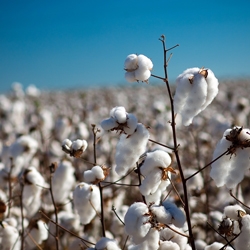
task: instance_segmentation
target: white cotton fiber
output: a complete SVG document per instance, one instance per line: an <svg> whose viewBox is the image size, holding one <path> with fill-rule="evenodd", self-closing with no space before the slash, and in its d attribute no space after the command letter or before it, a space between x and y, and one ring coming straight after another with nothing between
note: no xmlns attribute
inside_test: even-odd
<svg viewBox="0 0 250 250"><path fill-rule="evenodd" d="M123 128L125 133L128 135L130 135L134 133L137 127L138 121L135 115L134 115L130 113L128 113L127 116L127 126L123 126L125 127Z"/></svg>
<svg viewBox="0 0 250 250"><path fill-rule="evenodd" d="M184 212L180 209L173 203L171 201L165 200L162 204L167 211L172 215L172 224L173 224L178 227L182 228L186 220Z"/></svg>
<svg viewBox="0 0 250 250"><path fill-rule="evenodd" d="M224 244L217 242L215 242L210 245L206 246L204 250L219 250L221 249L226 250L233 250L232 248L227 246L226 248L222 248L224 247ZM244 249L240 248L238 249L242 250Z"/></svg>
<svg viewBox="0 0 250 250"><path fill-rule="evenodd" d="M164 206L154 205L153 204L150 208L150 211L155 215L158 222L165 224L171 224L172 220L172 215L166 210Z"/></svg>
<svg viewBox="0 0 250 250"><path fill-rule="evenodd" d="M242 211L246 213L246 212L242 207L237 204L233 205L230 205L225 207L224 210L224 215L228 217L233 220L237 220L239 219L238 212L238 211Z"/></svg>
<svg viewBox="0 0 250 250"><path fill-rule="evenodd" d="M140 156L144 153L146 149L146 145L149 137L149 133L147 129L145 128L143 124L138 124L135 132L129 137L123 134L121 135L118 143L116 148L116 152L115 156L116 166L115 170L118 175L123 175L133 166L135 167L136 162L138 161Z"/></svg>
<svg viewBox="0 0 250 250"><path fill-rule="evenodd" d="M119 248L116 242L115 241L115 240L104 237L103 237L96 243L95 248L97 250L104 250L102 249L111 250L121 250L121 248Z"/></svg>
<svg viewBox="0 0 250 250"><path fill-rule="evenodd" d="M151 172L153 168L159 168L159 167L163 168L167 168L171 163L171 159L170 155L166 152L162 150L158 150L151 152L147 153L146 158L142 166L141 167L141 174L145 176L149 174L149 172Z"/></svg>
<svg viewBox="0 0 250 250"><path fill-rule="evenodd" d="M160 248L159 246L158 250L180 250L180 248L178 244L174 242L170 241L164 241L160 243Z"/></svg>
<svg viewBox="0 0 250 250"><path fill-rule="evenodd" d="M143 180L139 188L142 195L148 195L152 194L156 192L158 188L161 183L162 176L162 172L159 168L157 169L153 169Z"/></svg>
<svg viewBox="0 0 250 250"><path fill-rule="evenodd" d="M101 122L101 126L104 130L108 131L118 126L118 124L115 118L111 117L107 119L105 119Z"/></svg>
<svg viewBox="0 0 250 250"><path fill-rule="evenodd" d="M150 70L142 68L142 70L140 67L139 69L135 71L135 76L136 80L141 81L146 81L150 78L151 74Z"/></svg>
<svg viewBox="0 0 250 250"><path fill-rule="evenodd" d="M135 71L130 72L126 71L128 72L125 72L125 78L129 83L136 82L137 81L135 77Z"/></svg>
<svg viewBox="0 0 250 250"><path fill-rule="evenodd" d="M240 234L235 241L235 248L238 249L245 250L249 250L250 248L250 236L249 238L250 232L250 215L248 214L244 216L243 216L241 220L241 225L242 225L241 229L241 233Z"/></svg>
<svg viewBox="0 0 250 250"><path fill-rule="evenodd" d="M137 203L132 204L125 215L124 220L125 226L125 230L127 234L132 236L133 237L133 241L136 245L142 242L144 237L146 236L149 231L151 227L151 224L146 222L149 220L149 216L145 215L148 213L148 209L147 205L141 202L137 202Z"/></svg>
<svg viewBox="0 0 250 250"><path fill-rule="evenodd" d="M124 65L124 69L127 70L136 70L138 66L137 61L138 61L137 57L139 57L135 54L130 54L130 56L129 54L125 60Z"/></svg>
<svg viewBox="0 0 250 250"><path fill-rule="evenodd" d="M84 174L84 181L88 183L91 183L95 181L96 179L95 174L91 171L93 170L85 170L83 176Z"/></svg>
<svg viewBox="0 0 250 250"><path fill-rule="evenodd" d="M80 217L80 220L83 225L89 224L96 214L96 211L100 211L101 202L100 199L100 193L98 187L94 185L90 185L86 183L83 182L78 184L73 193L73 200L74 206L77 212Z"/></svg>
<svg viewBox="0 0 250 250"><path fill-rule="evenodd" d="M117 122L121 124L126 122L127 118L127 113L124 107L117 107L115 108L114 108L112 116L113 117L115 118Z"/></svg>
<svg viewBox="0 0 250 250"><path fill-rule="evenodd" d="M141 54L139 55L138 56L137 61L138 67L139 65L139 68L143 69L152 70L153 66L153 64L151 60L147 57Z"/></svg>
<svg viewBox="0 0 250 250"><path fill-rule="evenodd" d="M101 180L105 178L103 170L100 166L95 166L91 169L94 174L96 178L97 179Z"/></svg>

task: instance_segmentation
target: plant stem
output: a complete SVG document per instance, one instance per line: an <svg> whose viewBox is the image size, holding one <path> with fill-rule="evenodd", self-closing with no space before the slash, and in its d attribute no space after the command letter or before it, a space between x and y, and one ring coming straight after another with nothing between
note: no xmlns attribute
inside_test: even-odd
<svg viewBox="0 0 250 250"><path fill-rule="evenodd" d="M184 209L186 214L186 218L188 227L189 235L189 241L192 248L192 250L195 250L194 238L192 230L191 221L190 216L188 199L188 195L185 177L184 176L182 167L179 156L178 150L178 146L176 133L175 120L174 106L173 99L171 92L170 85L168 79L168 75L167 68L168 64L167 57L167 51L165 43L165 38L163 35L160 41L161 41L163 45L164 55L164 67L165 81L169 96L171 108L172 121L171 122L172 131L174 144L174 153L176 158L177 164L182 182L184 195L184 204L185 202Z"/></svg>

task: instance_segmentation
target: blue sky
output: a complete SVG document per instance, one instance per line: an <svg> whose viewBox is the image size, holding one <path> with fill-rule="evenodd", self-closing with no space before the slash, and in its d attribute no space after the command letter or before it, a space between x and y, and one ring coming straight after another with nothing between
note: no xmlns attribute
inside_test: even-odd
<svg viewBox="0 0 250 250"><path fill-rule="evenodd" d="M163 33L166 37L168 48L180 43L180 46L173 50L173 55L168 68L170 81L173 81L185 68L206 66L211 69L219 79L250 77L250 17L249 13L250 5L250 0L235 1L229 0L211 1L178 1L172 0L138 1L104 1L99 0L93 1L78 0L62 1L13 0L0 2L0 92L9 90L12 83L16 81L21 82L25 87L32 83L42 89L62 89L117 85L125 83L123 65L127 55L133 53L143 54L151 58L154 64L153 74L163 76L163 61L162 44L158 39ZM157 80L150 79L151 84Z"/></svg>

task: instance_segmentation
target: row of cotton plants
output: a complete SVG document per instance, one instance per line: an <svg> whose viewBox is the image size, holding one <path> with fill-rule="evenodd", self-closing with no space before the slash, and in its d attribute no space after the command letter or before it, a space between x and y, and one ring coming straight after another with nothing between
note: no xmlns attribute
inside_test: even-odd
<svg viewBox="0 0 250 250"><path fill-rule="evenodd" d="M201 250L234 249L241 250L250 249L250 204L249 200L250 134L250 112L248 96L250 89L248 82L230 83L219 83L212 69L195 67L184 70L177 78L174 86L169 85L167 71L167 62L163 62L166 68L164 77L154 76L153 71L153 61L144 55L129 54L124 61L125 77L131 85L125 88L44 93L31 84L25 91L20 83L15 83L10 94L0 95L0 112L1 116L0 133L0 249L78 249L109 250L124 249L135 250L146 249ZM165 39L161 37L161 41L165 49Z"/></svg>

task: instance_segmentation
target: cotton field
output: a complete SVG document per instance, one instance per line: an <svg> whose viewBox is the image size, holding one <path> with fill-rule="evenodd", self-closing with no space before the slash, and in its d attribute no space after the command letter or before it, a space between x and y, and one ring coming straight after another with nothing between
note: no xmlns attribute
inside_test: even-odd
<svg viewBox="0 0 250 250"><path fill-rule="evenodd" d="M231 249L244 250L250 249L250 196L249 187L250 175L249 171L250 163L250 111L249 104L250 82L246 81L215 81L213 87L201 90L205 96L209 95L203 107L201 103L197 109L192 101L196 91L190 92L188 84L196 84L198 77L183 76L184 72L178 79L178 86L171 85L171 92L174 97L176 138L179 147L175 148L171 119L171 106L167 88L161 81L140 77L140 83L129 83L128 87L69 91L44 92L33 86L23 89L20 83L13 85L12 91L0 96L0 151L1 155L0 170L0 249L106 249L110 250L121 249L135 250L140 249L165 249L188 250L194 248L191 244L192 240L197 250ZM137 81L134 71L141 67L150 76L153 65L148 57L132 55L126 60L126 76ZM139 66L129 60L140 60ZM194 238L190 240L190 224ZM201 70L194 68L195 74L200 74ZM185 183L187 198L183 187L183 179ZM193 104L184 104L185 100ZM177 164L182 166L181 172ZM144 69L143 63L148 64Z"/></svg>

